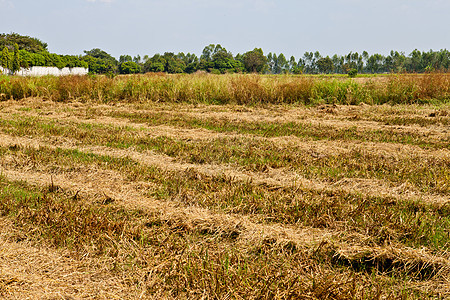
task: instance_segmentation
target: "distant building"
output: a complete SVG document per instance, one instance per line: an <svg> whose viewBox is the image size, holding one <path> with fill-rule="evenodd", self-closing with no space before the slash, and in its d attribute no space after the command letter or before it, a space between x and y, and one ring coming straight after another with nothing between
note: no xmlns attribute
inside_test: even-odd
<svg viewBox="0 0 450 300"><path fill-rule="evenodd" d="M87 75L90 69L79 67L69 68L67 67L60 69L56 67L50 67L34 66L29 68L22 68L18 71L14 73L14 75L23 76L42 76L51 75L56 76L79 75ZM10 72L9 70L2 67L0 67L0 72L4 74L9 74Z"/></svg>

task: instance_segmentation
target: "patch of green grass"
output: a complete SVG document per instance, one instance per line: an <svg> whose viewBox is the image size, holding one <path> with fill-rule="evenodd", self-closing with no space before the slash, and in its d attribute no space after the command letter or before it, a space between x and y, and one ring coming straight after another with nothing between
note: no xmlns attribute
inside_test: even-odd
<svg viewBox="0 0 450 300"><path fill-rule="evenodd" d="M21 111L28 112L32 111L32 108L28 107L21 107L17 110Z"/></svg>

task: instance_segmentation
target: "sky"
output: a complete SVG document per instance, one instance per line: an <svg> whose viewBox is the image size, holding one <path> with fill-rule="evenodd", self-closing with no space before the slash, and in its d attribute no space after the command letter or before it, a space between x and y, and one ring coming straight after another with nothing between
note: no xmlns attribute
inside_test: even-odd
<svg viewBox="0 0 450 300"><path fill-rule="evenodd" d="M423 51L450 49L450 0L240 0L48 0L0 0L0 34L13 32L38 38L47 43L50 52L77 55L94 48L100 48L117 58L121 55L153 55L157 53L174 52L194 53L200 56L204 47L210 44L220 44L235 55L261 47L265 53L283 53L286 57L295 56L297 60L307 51L318 51L323 55L343 54L366 51L385 55L394 50L408 54L415 49Z"/></svg>

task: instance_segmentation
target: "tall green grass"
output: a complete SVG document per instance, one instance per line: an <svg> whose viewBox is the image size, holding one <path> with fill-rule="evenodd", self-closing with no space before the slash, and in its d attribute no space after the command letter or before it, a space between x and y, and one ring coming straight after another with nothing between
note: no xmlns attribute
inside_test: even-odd
<svg viewBox="0 0 450 300"><path fill-rule="evenodd" d="M152 74L128 76L119 76L112 78L101 76L39 77L24 78L0 76L0 99L4 100L13 99L21 99L29 97L40 97L55 101L66 101L71 100L104 102L127 101L133 102L140 101L220 104L289 104L293 103L306 104L331 103L340 104L357 104L361 103L374 104L390 103L395 104L405 104L425 102L433 99L447 102L450 98L450 73L435 73L419 75L394 75L383 77L382 80L370 79L360 82L350 79L318 77L293 76L227 75L195 74L191 75L184 74L180 75Z"/></svg>

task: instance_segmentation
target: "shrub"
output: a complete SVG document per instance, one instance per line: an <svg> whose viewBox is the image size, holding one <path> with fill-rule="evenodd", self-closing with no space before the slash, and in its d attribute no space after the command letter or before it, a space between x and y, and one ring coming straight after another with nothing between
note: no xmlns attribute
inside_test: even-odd
<svg viewBox="0 0 450 300"><path fill-rule="evenodd" d="M357 72L358 73L356 69L353 68L349 70L348 73L349 77L353 78L357 76Z"/></svg>

